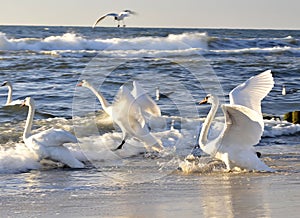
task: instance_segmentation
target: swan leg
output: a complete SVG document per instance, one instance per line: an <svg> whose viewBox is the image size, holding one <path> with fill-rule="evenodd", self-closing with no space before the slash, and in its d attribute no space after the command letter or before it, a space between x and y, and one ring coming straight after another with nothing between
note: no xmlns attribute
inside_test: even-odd
<svg viewBox="0 0 300 218"><path fill-rule="evenodd" d="M196 144L191 152L191 156L192 155L195 157L201 157L201 150L199 144Z"/></svg>
<svg viewBox="0 0 300 218"><path fill-rule="evenodd" d="M125 144L125 140L122 140L121 144L116 148L114 149L112 149L112 151L116 151L120 149L122 149L123 145Z"/></svg>
<svg viewBox="0 0 300 218"><path fill-rule="evenodd" d="M257 157L260 158L262 154L260 152L256 152Z"/></svg>

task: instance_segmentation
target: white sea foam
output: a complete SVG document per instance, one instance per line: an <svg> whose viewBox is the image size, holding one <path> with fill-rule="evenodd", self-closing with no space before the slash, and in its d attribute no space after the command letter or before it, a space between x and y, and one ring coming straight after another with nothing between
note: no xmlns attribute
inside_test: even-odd
<svg viewBox="0 0 300 218"><path fill-rule="evenodd" d="M37 169L41 166L40 165L37 161L37 157L22 143L18 143L11 147L10 148L6 148L0 147L0 173L16 173L27 172L28 170Z"/></svg>
<svg viewBox="0 0 300 218"><path fill-rule="evenodd" d="M216 53L220 54L224 53L228 54L243 53L272 53L287 52L298 53L300 52L300 48L295 48L288 46L273 46L275 47L265 48L261 48L257 47L249 48L233 49L229 49L223 50L225 49L215 50L210 50L211 53Z"/></svg>
<svg viewBox="0 0 300 218"><path fill-rule="evenodd" d="M284 121L266 120L264 120L265 126L265 128L263 136L266 137L275 137L285 135L293 135L299 133L300 133L300 125L298 124L288 123L290 122Z"/></svg>
<svg viewBox="0 0 300 218"><path fill-rule="evenodd" d="M108 132L107 133L95 135L86 135L78 138L80 142L78 145L74 144L66 144L66 145L74 156L82 162L90 161L98 167L109 164L117 165L125 163L123 162L130 157L135 156L147 151L143 143L133 138L128 139L122 150L114 152L111 150L117 147L120 143L122 139L122 134L120 131ZM174 159L181 157L186 156L190 151L196 142L196 138L204 118L199 119L191 118L170 117L167 119L179 121L181 129L161 130L153 132L154 136L160 139L167 150L165 151L175 150L171 152ZM37 160L37 157L22 143L16 143L9 141L0 146L0 173L18 173L25 172L32 169L39 169L43 167ZM300 134L300 124L293 124L285 121L271 120L264 120L265 126L263 137L276 137L286 135ZM213 138L218 136L212 133L219 133L223 126L222 119L217 118L217 122L213 122L212 129L214 131L210 131L210 137ZM64 119L47 119L47 124L53 125L53 122L60 122L56 125L61 125L65 129L71 130L72 124L67 124ZM190 163L186 161L184 167L190 167ZM199 164L196 166L204 169Z"/></svg>
<svg viewBox="0 0 300 218"><path fill-rule="evenodd" d="M0 50L30 50L37 51L68 50L72 51L89 50L162 50L182 50L192 48L206 49L207 45L207 35L204 33L186 33L175 35L176 34L171 34L166 37L147 37L125 38L119 38L103 39L99 38L95 39L87 39L73 33L66 33L61 36L50 36L43 39L37 38L23 38L19 39L9 38L3 33L0 33Z"/></svg>

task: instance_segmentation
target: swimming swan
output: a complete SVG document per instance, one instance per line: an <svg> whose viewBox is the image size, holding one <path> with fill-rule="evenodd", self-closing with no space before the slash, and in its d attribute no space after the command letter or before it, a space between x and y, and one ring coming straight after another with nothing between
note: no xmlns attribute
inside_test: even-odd
<svg viewBox="0 0 300 218"><path fill-rule="evenodd" d="M162 150L162 146L160 140L156 139L150 132L148 128L145 124L145 120L143 115L141 111L141 107L136 103L134 98L129 91L125 86L121 86L118 92L113 104L108 103L101 93L96 90L88 81L83 80L76 86L82 86L90 89L96 96L99 100L101 104L104 111L112 118L113 122L117 124L120 128L122 132L122 141L120 145L114 150L122 149L123 145L125 144L126 140L129 136L135 137L145 143L146 148L149 148L153 150L158 151Z"/></svg>
<svg viewBox="0 0 300 218"><path fill-rule="evenodd" d="M118 21L118 26L116 27L120 27L120 21L122 21L123 23L123 27L125 27L124 18L129 16L131 15L135 15L136 13L136 12L129 10L125 10L119 13L120 14L114 13L109 13L104 15L97 19L97 20L93 26L93 29L100 21L109 16L114 17L115 20Z"/></svg>
<svg viewBox="0 0 300 218"><path fill-rule="evenodd" d="M31 133L32 124L35 111L35 105L34 100L30 97L28 97L23 101L22 106L29 106L28 114L23 135L23 139L26 146L37 155L37 158L39 161L43 159L49 159L63 163L67 165L72 168L83 168L84 164L75 158L67 148L62 145L65 143L77 143L77 138L73 135L67 131L59 129L55 129L53 128L34 134Z"/></svg>
<svg viewBox="0 0 300 218"><path fill-rule="evenodd" d="M204 152L214 157L223 161L226 165L228 171L236 167L248 170L267 171L275 171L261 161L254 149L253 145L256 145L260 140L263 133L264 127L263 117L261 111L261 100L270 92L274 85L274 81L270 69L260 74L252 77L242 84L233 89L229 94L230 100L230 104L223 104L221 107L225 116L225 124L221 133L217 138L210 140L207 138L211 123L214 118L220 102L216 96L209 94L199 103L202 104L208 103L213 105L212 106L202 126L199 138L199 145Z"/></svg>
<svg viewBox="0 0 300 218"><path fill-rule="evenodd" d="M5 105L8 106L18 105L22 104L22 101L20 100L16 100L12 101L12 93L13 89L12 85L9 81L5 81L1 86L2 87L7 86L8 88L8 93L7 100Z"/></svg>

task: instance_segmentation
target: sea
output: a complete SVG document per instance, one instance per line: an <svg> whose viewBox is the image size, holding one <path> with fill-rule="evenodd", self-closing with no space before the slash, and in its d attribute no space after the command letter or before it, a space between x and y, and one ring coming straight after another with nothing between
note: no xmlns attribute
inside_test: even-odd
<svg viewBox="0 0 300 218"><path fill-rule="evenodd" d="M209 212L216 206L205 202L201 196L194 196L206 187L221 186L227 188L233 184L251 184L265 184L260 190L267 191L268 187L263 181L271 176L277 182L276 175L286 175L286 182L300 183L288 180L290 174L299 179L300 169L300 126L284 120L284 114L300 109L300 30L234 29L136 28L49 26L0 26L0 83L10 81L13 87L13 100L22 100L30 96L35 100L36 110L33 125L34 133L54 127L70 131L80 140L77 144L65 144L74 156L86 164L86 169L69 169L59 163L48 160L37 161L35 157L25 145L22 139L28 108L19 105L5 106L8 91L6 86L0 87L0 205L2 216L22 216L28 213L33 217L60 216L66 211L79 210L78 205L68 205L68 200L83 202L94 197L103 207L91 209L92 205L86 205L77 215L78 217L87 215L103 217L164 217L171 214L178 218L186 214L192 216L200 213L205 217L229 217L237 211L248 217L254 217L252 212L261 217L273 217L277 210L274 205L266 212L265 207L258 203L257 196L250 195L250 199L256 200L248 203L252 209L246 210L242 206L237 209L232 208L235 198L229 193L220 193L222 202L226 198L227 210L215 209L215 212ZM202 152L199 163L191 163L185 159L196 143L198 133L210 107L197 104L209 93L218 95L222 103L229 103L229 93L233 88L265 70L271 70L274 78L275 84L269 95L262 100L265 128L261 141L255 146L256 150L262 153L262 159L267 165L276 170L276 173L258 173L254 172L224 173L224 167L221 163L215 164L212 158ZM103 110L100 103L90 90L76 85L83 79L88 81L101 92L108 102L114 102L119 89L123 85L132 90L132 82L137 81L161 109L162 116L148 121L153 135L162 141L165 151L160 154L148 152L142 142L131 136L120 151L111 151L122 141L122 133ZM212 126L211 138L222 129L223 114L220 109ZM15 203L9 200L12 195L32 206L13 207ZM210 202L214 201L215 189L209 188L206 201ZM282 86L286 86L287 94L282 96ZM190 204L201 204L198 210ZM47 198L56 208L47 205ZM155 97L158 89L160 93L160 98ZM43 206L33 211L36 205ZM11 212L4 208L15 208ZM283 215L285 211L281 211L276 215ZM271 199L267 199L268 204L272 204ZM232 202L228 204L228 195ZM154 206L147 208L147 204Z"/></svg>

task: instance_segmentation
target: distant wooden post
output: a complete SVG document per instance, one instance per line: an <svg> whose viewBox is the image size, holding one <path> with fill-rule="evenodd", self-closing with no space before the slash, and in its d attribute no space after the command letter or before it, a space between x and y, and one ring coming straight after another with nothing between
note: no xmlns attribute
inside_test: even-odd
<svg viewBox="0 0 300 218"><path fill-rule="evenodd" d="M294 112L289 112L285 114L284 113L284 117L283 119L294 124L300 124L300 111L292 111Z"/></svg>

